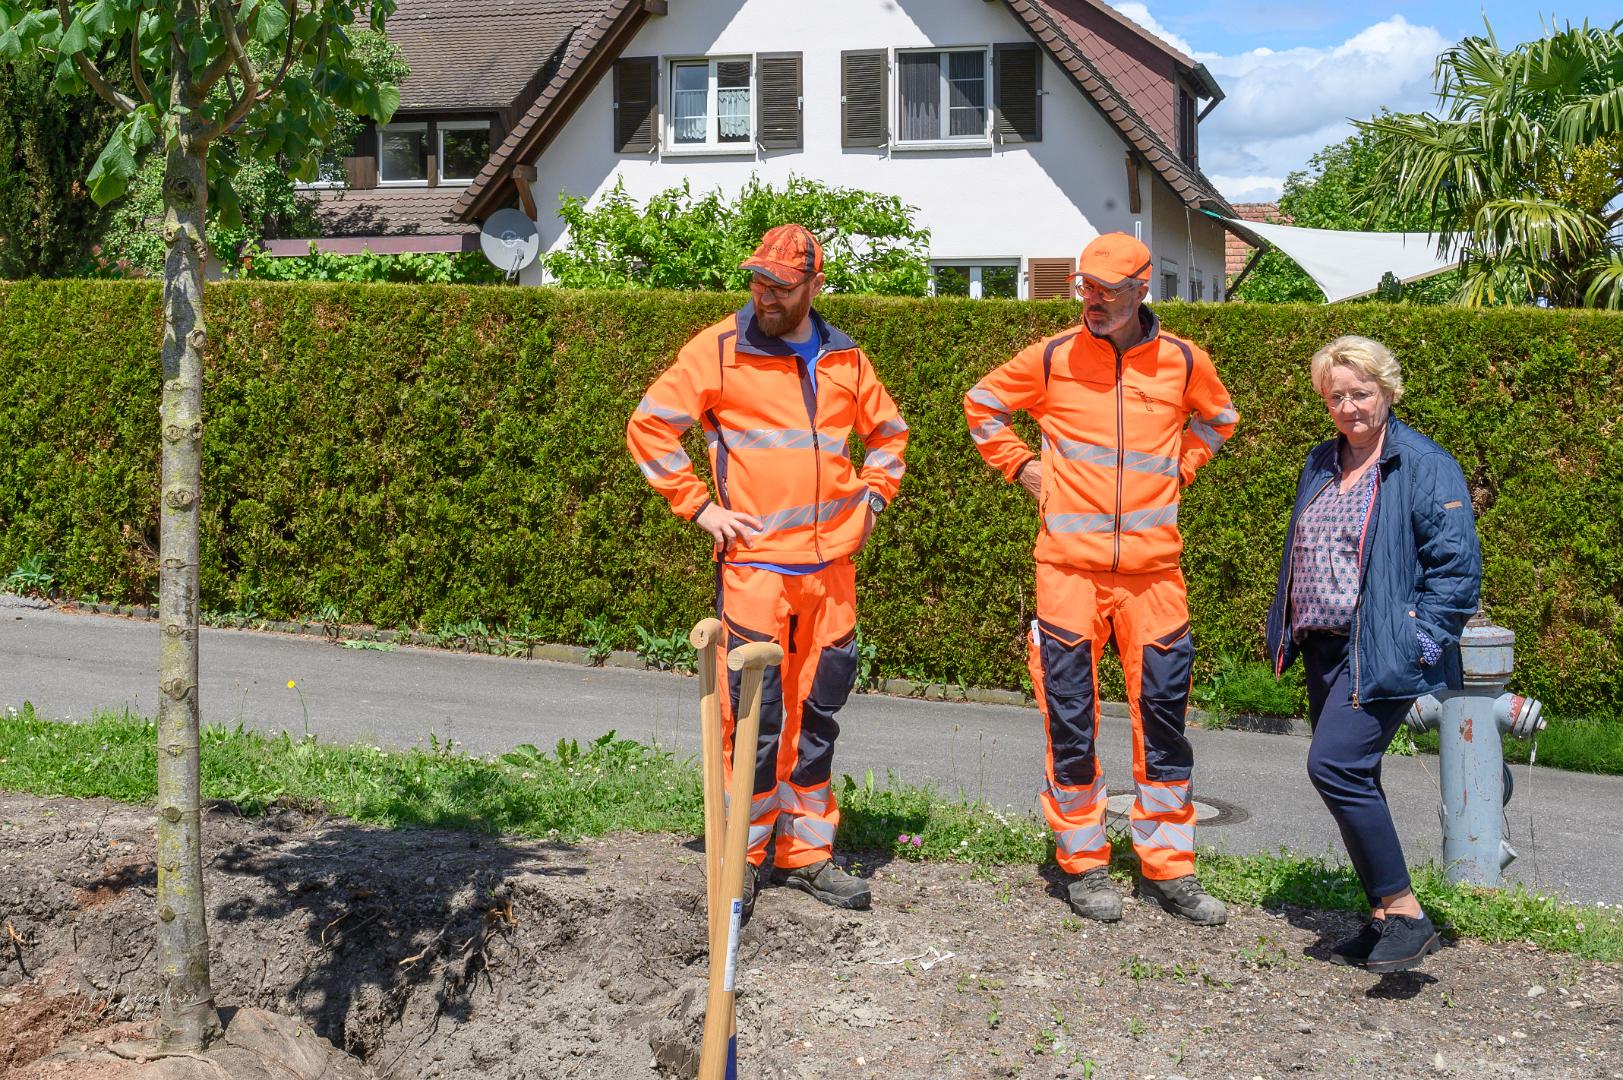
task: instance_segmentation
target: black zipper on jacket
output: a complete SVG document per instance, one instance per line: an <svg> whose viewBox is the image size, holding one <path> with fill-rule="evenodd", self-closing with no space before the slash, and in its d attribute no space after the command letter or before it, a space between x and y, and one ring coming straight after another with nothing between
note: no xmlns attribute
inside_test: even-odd
<svg viewBox="0 0 1623 1080"><path fill-rule="evenodd" d="M1117 443L1116 487L1113 530L1113 553L1112 572L1116 572L1120 563L1122 506L1124 490L1125 453L1123 373L1124 353L1111 341L1116 357L1115 393L1116 397Z"/></svg>
<svg viewBox="0 0 1623 1080"><path fill-rule="evenodd" d="M815 562L823 562L820 544L821 518L821 461L820 434L816 424L817 402L815 389L810 378L810 368L806 361L797 352L795 356L801 382L803 400L806 406L810 428L814 473L814 497L812 509L813 521L813 539ZM821 359L823 351L820 347L817 359Z"/></svg>
<svg viewBox="0 0 1623 1080"><path fill-rule="evenodd" d="M1371 497L1360 539L1359 557L1360 561L1358 599L1355 605L1351 643L1352 685L1351 701L1354 709L1360 709L1358 647L1364 584L1367 574L1367 562L1364 557L1364 544L1370 540L1367 531L1374 519L1375 506L1381 485L1381 464L1378 460L1373 466L1375 472Z"/></svg>

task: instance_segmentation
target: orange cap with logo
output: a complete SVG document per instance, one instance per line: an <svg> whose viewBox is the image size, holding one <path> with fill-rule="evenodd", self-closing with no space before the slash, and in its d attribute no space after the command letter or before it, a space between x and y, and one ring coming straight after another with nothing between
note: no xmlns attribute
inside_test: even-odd
<svg viewBox="0 0 1623 1080"><path fill-rule="evenodd" d="M1146 245L1126 233L1117 232L1098 236L1085 247L1079 260L1079 274L1107 288L1119 288L1134 279L1147 283L1151 278L1152 256Z"/></svg>
<svg viewBox="0 0 1623 1080"><path fill-rule="evenodd" d="M760 274L784 286L797 286L807 277L821 272L823 265L823 253L820 244L809 230L799 224L785 224L769 230L754 253L740 264L740 268Z"/></svg>

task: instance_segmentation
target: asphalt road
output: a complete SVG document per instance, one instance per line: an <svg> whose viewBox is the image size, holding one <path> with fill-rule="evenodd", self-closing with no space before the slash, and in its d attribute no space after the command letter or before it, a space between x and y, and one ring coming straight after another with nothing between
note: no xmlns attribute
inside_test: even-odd
<svg viewBox="0 0 1623 1080"><path fill-rule="evenodd" d="M684 754L698 753L696 682L680 676L407 648L386 652L345 649L313 637L205 629L202 638L202 704L205 721L298 733L308 729L325 740L405 747L426 745L431 734L483 755L527 742L548 749L560 738L592 739L609 730ZM900 779L1034 813L1044 754L1039 713L1020 707L931 702L856 694L844 710L835 775L872 769L881 783L891 773ZM15 607L15 599L0 597L0 708L28 701L53 719L85 718L104 708L155 712L158 633L152 622ZM1197 799L1221 811L1198 835L1200 844L1236 853L1279 850L1342 857L1339 835L1304 775L1305 739L1245 732L1195 730ZM1505 876L1583 902L1623 902L1623 779L1516 766L1516 796L1508 808L1509 839L1522 855ZM1388 758L1383 779L1411 863L1441 857L1434 757ZM1131 792L1128 722L1106 716L1099 739L1111 791Z"/></svg>

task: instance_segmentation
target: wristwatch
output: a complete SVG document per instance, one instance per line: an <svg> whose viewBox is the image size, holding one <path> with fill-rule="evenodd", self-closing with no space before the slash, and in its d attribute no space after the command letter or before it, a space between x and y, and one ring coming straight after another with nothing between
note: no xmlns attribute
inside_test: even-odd
<svg viewBox="0 0 1623 1080"><path fill-rule="evenodd" d="M879 514L886 508L887 504L886 500L881 496L876 493L870 492L867 497L867 502L870 509L875 515Z"/></svg>

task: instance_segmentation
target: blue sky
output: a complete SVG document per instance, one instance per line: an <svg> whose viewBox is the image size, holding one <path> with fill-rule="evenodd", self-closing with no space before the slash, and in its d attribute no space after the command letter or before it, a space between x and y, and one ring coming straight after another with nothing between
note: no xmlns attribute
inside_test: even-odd
<svg viewBox="0 0 1623 1080"><path fill-rule="evenodd" d="M1432 68L1437 53L1463 36L1482 32L1484 13L1503 46L1541 36L1540 9L1498 0L1482 4L1423 0L1294 4L1283 0L1112 0L1115 8L1206 64L1228 96L1201 125L1201 165L1225 196L1236 202L1275 199L1288 172L1304 168L1312 153L1351 134L1348 117L1366 117L1385 107L1402 112L1432 107ZM1588 0L1581 7L1543 11L1545 23L1583 22L1608 26L1623 14L1615 1Z"/></svg>

